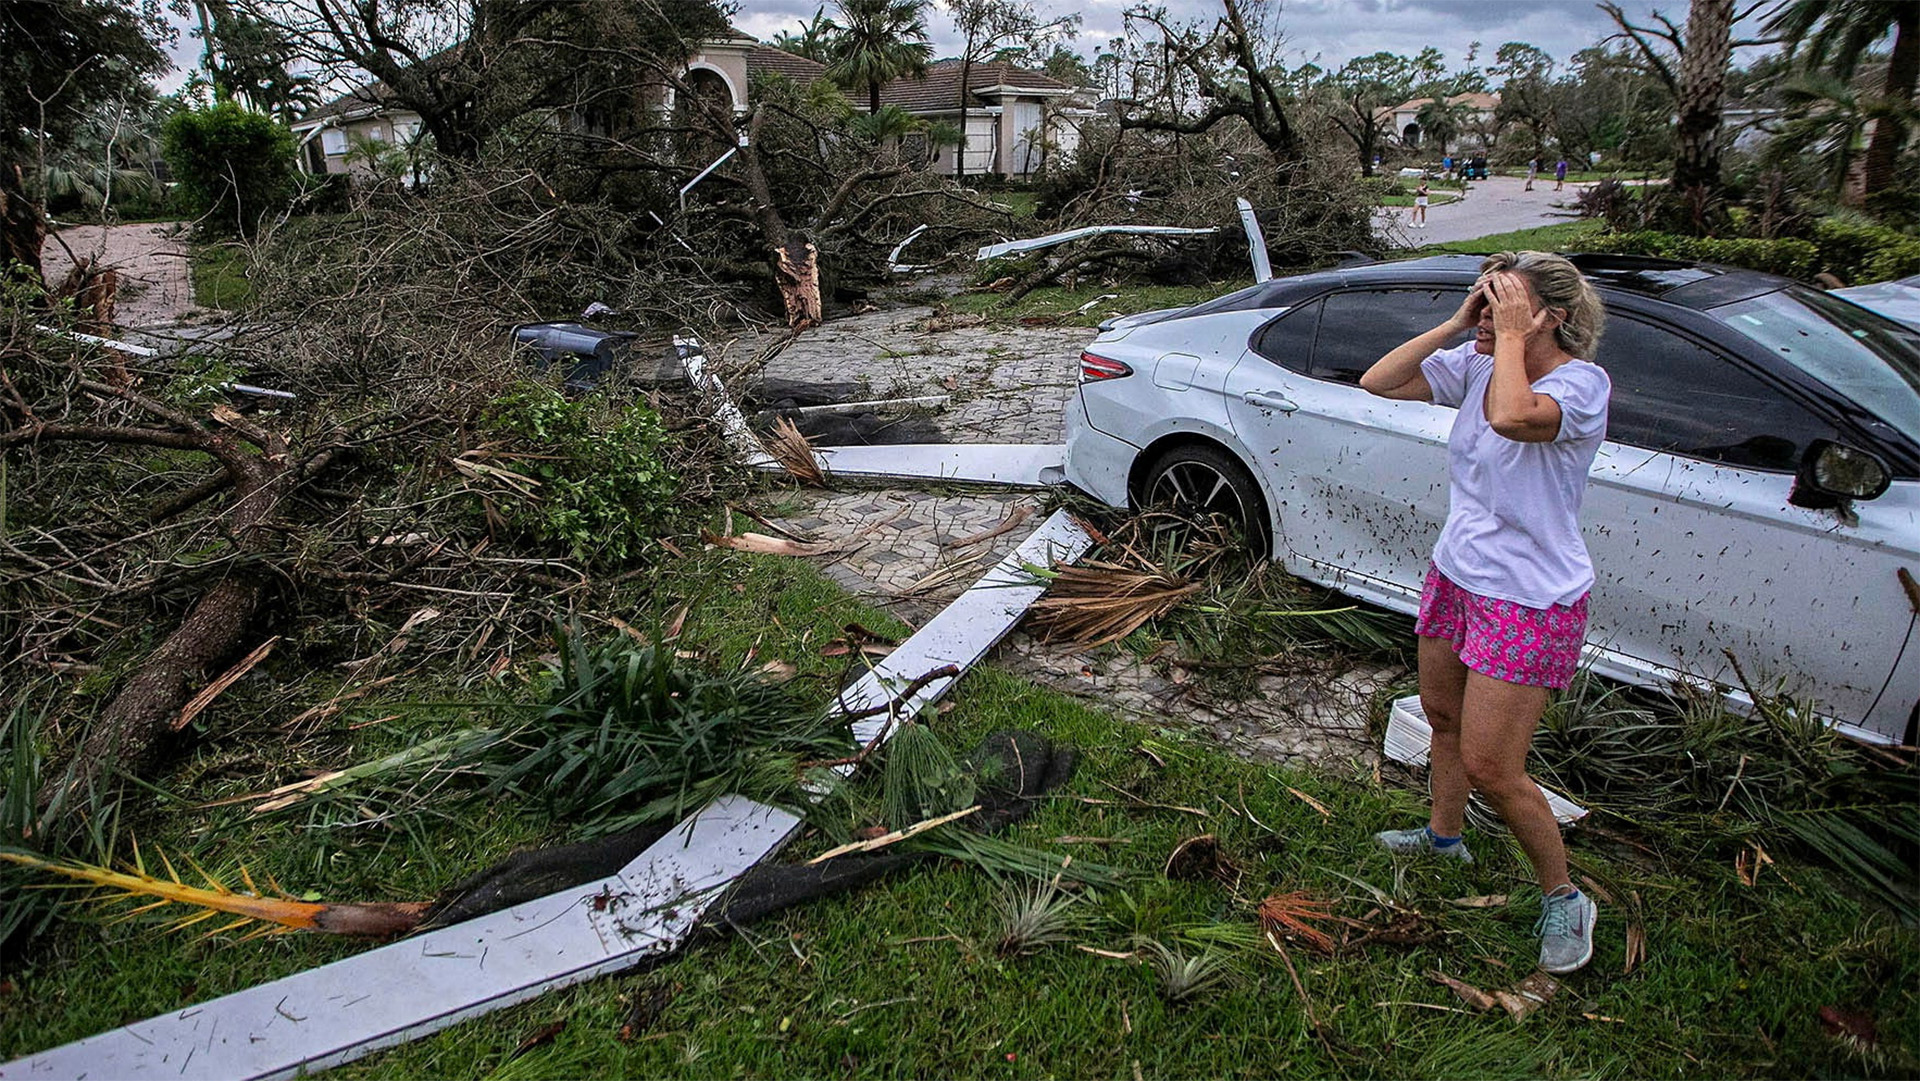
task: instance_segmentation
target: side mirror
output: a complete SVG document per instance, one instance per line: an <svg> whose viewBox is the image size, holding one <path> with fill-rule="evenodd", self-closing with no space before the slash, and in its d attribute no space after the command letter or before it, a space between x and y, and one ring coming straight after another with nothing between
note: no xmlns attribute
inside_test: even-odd
<svg viewBox="0 0 1920 1081"><path fill-rule="evenodd" d="M1802 459L1789 500L1792 505L1813 509L1835 508L1854 500L1871 500L1883 494L1890 486L1891 474L1885 462L1872 452L1825 440L1814 440Z"/></svg>

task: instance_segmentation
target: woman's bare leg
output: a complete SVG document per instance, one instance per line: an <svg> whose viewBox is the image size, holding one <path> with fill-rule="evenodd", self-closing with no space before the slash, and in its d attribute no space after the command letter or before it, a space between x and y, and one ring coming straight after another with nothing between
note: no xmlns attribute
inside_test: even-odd
<svg viewBox="0 0 1920 1081"><path fill-rule="evenodd" d="M1467 783L1494 807L1530 859L1543 892L1548 894L1570 883L1565 851L1558 824L1540 790L1526 773L1526 760L1532 737L1550 697L1546 688L1510 684L1470 670L1466 674L1459 724L1459 748ZM1437 817L1439 784L1437 769L1435 784ZM1437 725L1435 747L1439 745Z"/></svg>
<svg viewBox="0 0 1920 1081"><path fill-rule="evenodd" d="M1463 829L1464 813L1469 791L1468 777L1461 753L1461 718L1468 671L1447 639L1422 636L1418 640L1419 696L1432 731L1429 757L1431 798L1430 829L1442 836L1461 836Z"/></svg>

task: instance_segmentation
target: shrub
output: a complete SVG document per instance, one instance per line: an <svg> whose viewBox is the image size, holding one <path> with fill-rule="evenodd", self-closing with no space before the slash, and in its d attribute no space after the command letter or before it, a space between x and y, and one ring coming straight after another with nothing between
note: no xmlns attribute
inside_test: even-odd
<svg viewBox="0 0 1920 1081"><path fill-rule="evenodd" d="M615 566L634 555L672 519L678 479L660 455L666 437L658 416L640 401L617 405L597 396L570 400L547 386L527 382L489 405L483 427L509 444L486 460L538 483L531 491L508 477L495 507L511 527L540 543L564 545L581 561Z"/></svg>
<svg viewBox="0 0 1920 1081"><path fill-rule="evenodd" d="M190 211L206 216L204 225L218 231L233 230L250 235L262 217L281 208L293 195L296 143L290 131L264 114L252 112L230 101L206 109L182 110L169 118L163 131L163 152Z"/></svg>
<svg viewBox="0 0 1920 1081"><path fill-rule="evenodd" d="M1603 234L1586 244L1590 250L1732 265L1803 279L1811 278L1820 269L1821 255L1819 248L1811 242L1797 239L1764 240L1744 238L1704 238L1652 231Z"/></svg>

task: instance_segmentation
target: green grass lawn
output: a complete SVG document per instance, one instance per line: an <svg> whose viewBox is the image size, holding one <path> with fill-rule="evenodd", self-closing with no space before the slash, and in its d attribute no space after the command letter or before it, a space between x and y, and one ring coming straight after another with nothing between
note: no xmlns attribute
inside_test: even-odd
<svg viewBox="0 0 1920 1081"><path fill-rule="evenodd" d="M1428 975L1436 970L1486 989L1509 987L1532 968L1537 901L1520 856L1497 836L1475 835L1479 864L1396 863L1369 840L1376 829L1418 821L1423 797L1406 779L1356 763L1290 769L1242 760L1174 722L1141 725L987 664L964 679L934 729L956 750L999 728L1034 728L1084 749L1075 779L1010 835L1027 846L1127 870L1124 887L1080 900L1069 940L1026 957L1002 954L1004 887L976 868L940 861L700 943L650 972L596 981L461 1025L334 1071L340 1077L821 1076L1113 1077L1288 1076L1424 1077L1909 1076L1920 1063L1920 936L1783 855L1749 887L1735 873L1736 839L1670 852L1620 840L1602 806L1598 828L1570 834L1575 867L1605 891L1596 960L1525 1024L1471 1012ZM72 923L46 941L0 992L0 1057L14 1057L347 954L354 944L292 935L240 944L160 932L151 924ZM193 853L209 870L271 872L286 889L337 899L419 900L517 845L563 836L529 812L499 803L350 829L314 830L299 816L251 820L237 809L148 811L140 823L143 844ZM691 608L680 646L723 666L754 657L792 662L808 699L824 705L846 670L819 647L850 620L895 635L906 627L844 594L804 561L714 550L671 561L630 593L632 625L647 628L684 600ZM163 783L189 803L269 786L305 768L338 767L475 720L472 710L394 698L344 713L324 738L249 760L215 739ZM1296 890L1330 901L1339 915L1376 926L1390 902L1411 914L1412 942L1366 944L1326 956L1296 942L1285 961L1260 938L1253 908L1270 893ZM1224 984L1176 1005L1136 951L1148 940L1224 964ZM1238 883L1168 881L1159 871L1178 840L1212 833L1239 867ZM1829 1004L1875 1017L1883 1045L1868 1055L1852 1052L1825 1035L1817 1013ZM247 724L253 704L241 688L205 715L211 729ZM659 1017L622 1037L633 1003L660 989L669 999ZM1624 972L1630 910L1645 933L1646 960ZM473 697L477 691L420 685L407 698ZM522 695L523 657L497 693ZM552 1041L517 1053L522 1041L559 1022ZM1512 899L1480 908L1455 902L1492 894Z"/></svg>
<svg viewBox="0 0 1920 1081"><path fill-rule="evenodd" d="M190 259L190 269L194 293L194 303L201 308L220 310L235 310L252 296L252 286L246 276L247 258L244 249L236 245L202 243L194 245Z"/></svg>
<svg viewBox="0 0 1920 1081"><path fill-rule="evenodd" d="M1605 223L1597 219L1580 219L1492 235L1473 239L1423 247L1417 254L1465 253L1470 254L1486 254L1502 251L1527 250L1554 251L1578 250L1584 241L1605 232Z"/></svg>

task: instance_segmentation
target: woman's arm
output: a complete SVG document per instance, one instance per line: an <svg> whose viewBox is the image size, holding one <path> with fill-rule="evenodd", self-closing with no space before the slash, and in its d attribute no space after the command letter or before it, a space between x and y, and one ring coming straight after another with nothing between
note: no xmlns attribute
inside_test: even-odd
<svg viewBox="0 0 1920 1081"><path fill-rule="evenodd" d="M1450 344L1453 338L1477 324L1481 307L1485 302L1482 283L1477 282L1459 309L1449 320L1395 348L1370 367L1361 377L1360 386L1371 394L1389 399L1431 402L1433 398L1431 388L1421 371L1421 364L1429 356Z"/></svg>
<svg viewBox="0 0 1920 1081"><path fill-rule="evenodd" d="M1553 397L1535 392L1526 374L1525 355L1530 337L1551 331L1557 317L1551 308L1533 312L1530 290L1519 276L1509 272L1495 275L1488 287L1496 339L1493 370L1486 395L1485 410L1490 427L1501 436L1520 442L1550 442L1558 437L1562 420L1561 406Z"/></svg>

